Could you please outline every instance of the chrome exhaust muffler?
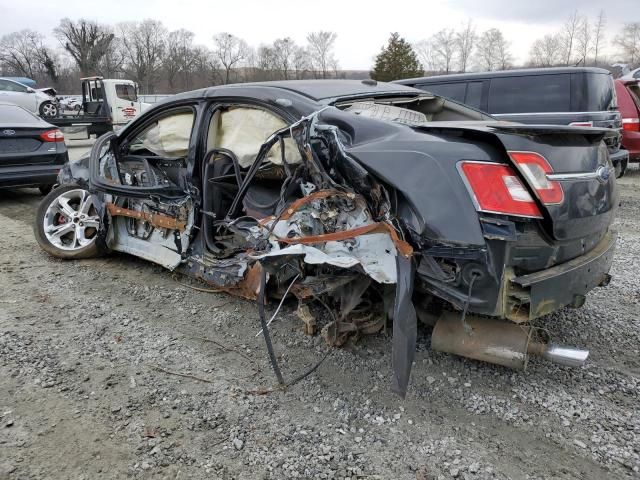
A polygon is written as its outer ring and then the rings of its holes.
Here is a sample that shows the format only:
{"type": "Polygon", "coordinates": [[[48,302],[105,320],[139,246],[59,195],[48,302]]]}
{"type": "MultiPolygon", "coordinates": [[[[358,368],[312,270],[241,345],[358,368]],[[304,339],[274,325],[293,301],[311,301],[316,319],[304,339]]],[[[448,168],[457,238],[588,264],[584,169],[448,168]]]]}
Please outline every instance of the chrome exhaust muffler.
{"type": "Polygon", "coordinates": [[[444,312],[438,320],[433,330],[431,341],[432,348],[436,350],[517,369],[525,369],[531,355],[541,356],[554,363],[567,366],[578,367],[584,364],[589,354],[588,350],[584,350],[547,343],[539,338],[538,332],[535,328],[499,320],[468,315],[465,320],[467,330],[463,324],[459,313],[453,312],[444,312]]]}
{"type": "Polygon", "coordinates": [[[580,367],[585,363],[589,355],[589,351],[553,344],[547,344],[541,356],[550,361],[557,364],[572,367],[580,367]]]}

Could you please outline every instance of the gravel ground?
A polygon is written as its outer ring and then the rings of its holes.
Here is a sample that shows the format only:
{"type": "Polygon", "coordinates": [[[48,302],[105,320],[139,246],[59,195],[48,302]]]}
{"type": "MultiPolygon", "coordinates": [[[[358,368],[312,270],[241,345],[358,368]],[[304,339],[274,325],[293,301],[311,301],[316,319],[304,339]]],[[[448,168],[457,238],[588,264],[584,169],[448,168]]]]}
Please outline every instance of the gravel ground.
{"type": "MultiPolygon", "coordinates": [[[[523,373],[430,351],[428,329],[421,329],[410,389],[405,402],[390,393],[390,338],[380,334],[333,352],[314,374],[288,390],[258,394],[275,384],[261,337],[255,338],[258,322],[255,304],[220,294],[198,292],[178,284],[166,270],[132,257],[116,254],[96,260],[65,262],[50,258],[37,247],[30,228],[39,198],[36,190],[0,191],[0,229],[3,235],[0,268],[0,479],[192,478],[199,479],[310,478],[449,479],[603,479],[640,478],[640,357],[640,170],[633,168],[621,182],[623,203],[617,223],[621,234],[611,284],[590,294],[584,308],[559,312],[540,321],[562,342],[592,350],[585,367],[573,370],[534,360],[523,373]]],[[[274,345],[286,377],[292,378],[322,358],[328,349],[318,337],[306,337],[289,303],[273,326],[274,345]]]]}

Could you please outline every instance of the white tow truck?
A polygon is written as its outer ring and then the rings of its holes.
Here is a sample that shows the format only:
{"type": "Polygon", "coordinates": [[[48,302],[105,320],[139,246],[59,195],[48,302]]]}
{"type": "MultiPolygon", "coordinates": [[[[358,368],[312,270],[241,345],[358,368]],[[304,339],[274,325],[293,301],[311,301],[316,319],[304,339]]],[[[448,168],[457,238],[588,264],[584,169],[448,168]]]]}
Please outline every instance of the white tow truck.
{"type": "Polygon", "coordinates": [[[82,78],[82,105],[79,110],[68,114],[61,111],[55,116],[46,118],[47,122],[60,127],[86,127],[87,137],[93,134],[99,136],[109,131],[120,128],[135,118],[151,105],[138,100],[138,88],[136,83],[130,80],[116,79],[105,79],[99,76],[82,78]]]}

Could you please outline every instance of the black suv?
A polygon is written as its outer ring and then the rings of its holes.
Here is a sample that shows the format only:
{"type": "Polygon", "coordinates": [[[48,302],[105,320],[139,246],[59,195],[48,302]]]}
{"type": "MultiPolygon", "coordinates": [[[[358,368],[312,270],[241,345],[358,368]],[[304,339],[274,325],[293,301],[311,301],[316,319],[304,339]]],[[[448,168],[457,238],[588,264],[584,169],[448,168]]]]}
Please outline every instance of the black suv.
{"type": "Polygon", "coordinates": [[[528,69],[447,75],[400,80],[394,82],[419,88],[441,96],[447,97],[490,114],[498,119],[528,124],[546,124],[588,126],[611,128],[619,133],[606,138],[611,160],[616,169],[616,176],[624,175],[628,161],[628,152],[620,148],[621,115],[618,110],[614,85],[611,73],[604,69],[568,67],[560,68],[528,69]]]}

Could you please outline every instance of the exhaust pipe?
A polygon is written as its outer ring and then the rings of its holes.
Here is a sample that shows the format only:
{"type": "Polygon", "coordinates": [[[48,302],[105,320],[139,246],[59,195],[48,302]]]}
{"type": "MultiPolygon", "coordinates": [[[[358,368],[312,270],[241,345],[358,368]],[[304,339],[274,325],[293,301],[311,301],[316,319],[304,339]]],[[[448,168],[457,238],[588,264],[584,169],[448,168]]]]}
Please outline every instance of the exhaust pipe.
{"type": "Polygon", "coordinates": [[[589,351],[547,343],[539,339],[535,328],[493,319],[467,315],[465,322],[471,329],[470,334],[466,331],[458,313],[452,312],[444,312],[438,320],[433,331],[431,341],[431,347],[436,350],[504,366],[515,369],[525,369],[530,355],[540,356],[554,363],[567,366],[578,367],[583,365],[589,355],[589,351]]]}
{"type": "Polygon", "coordinates": [[[545,348],[541,355],[541,356],[550,361],[557,364],[572,367],[580,367],[585,363],[589,355],[589,351],[563,346],[553,344],[545,345],[545,348]]]}

